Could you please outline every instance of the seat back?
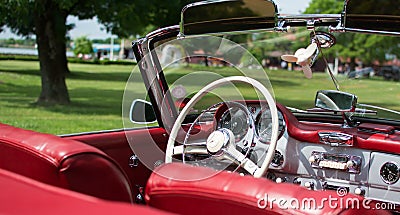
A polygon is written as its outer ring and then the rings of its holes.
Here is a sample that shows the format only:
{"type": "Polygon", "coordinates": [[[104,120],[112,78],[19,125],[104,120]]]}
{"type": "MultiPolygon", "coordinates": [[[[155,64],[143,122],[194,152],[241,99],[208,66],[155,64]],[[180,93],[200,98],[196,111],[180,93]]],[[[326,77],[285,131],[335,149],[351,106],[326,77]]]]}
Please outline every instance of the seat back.
{"type": "Polygon", "coordinates": [[[108,215],[112,214],[125,215],[141,214],[150,215],[168,215],[168,213],[145,206],[131,204],[119,202],[107,201],[67,190],[48,185],[32,179],[4,170],[0,169],[0,214],[15,215],[27,214],[32,215],[72,215],[83,214],[108,215]]]}
{"type": "Polygon", "coordinates": [[[362,197],[349,194],[343,197],[339,197],[336,192],[330,191],[313,191],[297,185],[286,183],[278,184],[269,180],[261,178],[255,178],[251,176],[241,176],[237,173],[219,172],[208,168],[191,166],[179,163],[171,163],[159,167],[151,176],[147,183],[145,199],[150,206],[171,212],[182,214],[188,214],[192,215],[201,214],[230,214],[234,215],[253,214],[350,214],[391,214],[387,211],[371,210],[362,207],[362,197]],[[340,203],[340,199],[347,205],[344,207],[337,206],[328,200],[336,197],[336,203],[340,203]],[[298,208],[296,200],[298,200],[298,208]]]}
{"type": "Polygon", "coordinates": [[[132,202],[132,194],[129,182],[126,176],[119,166],[109,157],[104,153],[93,147],[76,141],[63,139],[53,135],[40,133],[17,128],[4,124],[0,124],[0,168],[37,180],[44,183],[68,189],[82,193],[105,199],[119,201],[132,202]]]}

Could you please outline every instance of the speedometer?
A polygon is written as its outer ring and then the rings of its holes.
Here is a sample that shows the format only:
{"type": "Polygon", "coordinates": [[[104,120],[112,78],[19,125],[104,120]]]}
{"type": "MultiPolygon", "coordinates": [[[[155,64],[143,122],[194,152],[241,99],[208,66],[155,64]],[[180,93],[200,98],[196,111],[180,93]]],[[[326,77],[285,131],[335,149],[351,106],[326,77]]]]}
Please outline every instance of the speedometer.
{"type": "MultiPolygon", "coordinates": [[[[271,114],[269,109],[261,110],[257,117],[256,122],[256,132],[260,141],[264,143],[269,143],[271,139],[272,131],[272,119],[271,114]]],[[[285,129],[285,124],[282,113],[278,110],[279,135],[281,135],[285,129]]]]}
{"type": "Polygon", "coordinates": [[[246,108],[238,106],[232,106],[225,111],[221,117],[220,120],[218,124],[218,128],[226,128],[232,131],[235,137],[235,141],[237,142],[244,138],[248,131],[249,127],[250,117],[246,109],[246,108]]]}

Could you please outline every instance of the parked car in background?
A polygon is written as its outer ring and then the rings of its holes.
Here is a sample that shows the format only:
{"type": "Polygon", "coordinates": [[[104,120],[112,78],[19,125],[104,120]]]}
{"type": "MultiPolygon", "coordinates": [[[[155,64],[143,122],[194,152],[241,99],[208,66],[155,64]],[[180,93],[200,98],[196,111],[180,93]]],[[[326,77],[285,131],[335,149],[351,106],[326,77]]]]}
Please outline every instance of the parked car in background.
{"type": "Polygon", "coordinates": [[[371,67],[366,67],[361,69],[352,71],[347,74],[348,78],[352,78],[356,79],[363,78],[369,78],[375,75],[375,72],[373,68],[371,67]]]}
{"type": "Polygon", "coordinates": [[[386,80],[400,81],[400,68],[397,66],[389,65],[391,66],[384,66],[380,67],[380,71],[379,71],[378,75],[383,77],[386,80]]]}

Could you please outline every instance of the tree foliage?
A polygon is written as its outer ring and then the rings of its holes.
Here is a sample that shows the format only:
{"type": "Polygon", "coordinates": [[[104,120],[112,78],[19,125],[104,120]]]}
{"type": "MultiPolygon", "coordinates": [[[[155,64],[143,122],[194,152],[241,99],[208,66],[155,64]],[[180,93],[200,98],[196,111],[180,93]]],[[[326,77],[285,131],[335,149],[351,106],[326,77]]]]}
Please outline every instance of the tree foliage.
{"type": "Polygon", "coordinates": [[[312,0],[309,5],[304,12],[306,14],[339,14],[342,12],[343,8],[343,0],[312,0]]]}
{"type": "Polygon", "coordinates": [[[66,56],[66,34],[74,25],[66,25],[66,20],[69,15],[77,16],[80,19],[88,19],[97,16],[99,22],[105,25],[107,30],[119,36],[125,37],[142,34],[147,30],[149,25],[153,28],[179,23],[179,14],[182,7],[186,4],[194,1],[188,0],[169,1],[161,0],[83,0],[0,0],[0,32],[3,26],[8,26],[14,33],[25,36],[31,35],[35,35],[38,48],[42,81],[42,90],[38,100],[39,103],[50,103],[65,104],[70,102],[68,91],[65,82],[65,77],[68,72],[66,56]]]}
{"type": "MultiPolygon", "coordinates": [[[[367,65],[374,63],[376,61],[383,62],[388,60],[388,56],[395,56],[400,57],[400,50],[398,45],[400,41],[399,37],[391,37],[376,35],[349,33],[341,34],[335,34],[337,42],[338,43],[326,52],[332,56],[337,54],[339,56],[343,59],[351,59],[353,64],[356,58],[360,60],[367,65]]],[[[343,10],[344,5],[342,0],[313,0],[305,11],[305,13],[340,14],[343,10]]],[[[384,8],[388,8],[391,6],[380,6],[378,8],[372,3],[364,4],[375,10],[384,8]]],[[[360,8],[365,11],[369,8],[360,8]]]]}
{"type": "Polygon", "coordinates": [[[93,53],[93,51],[92,42],[85,36],[81,36],[83,37],[79,37],[74,40],[74,47],[73,51],[75,55],[76,56],[78,56],[80,54],[89,54],[93,53]]]}

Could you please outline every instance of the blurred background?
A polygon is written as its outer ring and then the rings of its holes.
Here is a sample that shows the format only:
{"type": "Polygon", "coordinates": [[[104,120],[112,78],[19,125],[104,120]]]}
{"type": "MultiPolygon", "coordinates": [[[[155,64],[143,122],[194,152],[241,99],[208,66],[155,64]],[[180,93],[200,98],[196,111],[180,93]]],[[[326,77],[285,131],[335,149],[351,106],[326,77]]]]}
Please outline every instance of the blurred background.
{"type": "MultiPolygon", "coordinates": [[[[134,19],[121,17],[113,18],[105,17],[104,19],[102,14],[98,15],[80,16],[72,13],[66,17],[66,24],[69,30],[66,32],[67,42],[67,57],[75,57],[86,60],[92,59],[107,60],[134,59],[130,46],[132,41],[157,28],[155,20],[141,20],[136,17],[136,21],[141,21],[141,27],[136,29],[131,27],[124,29],[122,33],[119,26],[126,22],[128,25],[137,25],[137,22],[128,22],[134,19]],[[97,17],[102,16],[101,20],[97,17]]],[[[0,33],[0,54],[10,54],[37,55],[37,45],[35,39],[36,37],[34,32],[24,32],[12,23],[3,23],[3,29],[0,33]]],[[[308,7],[310,0],[298,0],[294,5],[292,0],[274,0],[279,6],[280,13],[285,14],[298,14],[303,12],[308,7]]],[[[178,24],[179,12],[183,5],[192,1],[175,1],[170,8],[166,8],[169,12],[164,16],[169,16],[168,20],[163,20],[159,23],[165,23],[178,24]]],[[[141,13],[154,13],[153,10],[154,5],[150,5],[142,4],[141,13]]],[[[136,4],[126,2],[120,5],[120,7],[133,7],[130,9],[133,13],[136,4]]],[[[133,16],[127,11],[123,13],[128,17],[133,16]]],[[[113,13],[111,12],[100,12],[97,13],[113,13]]],[[[163,17],[156,17],[159,20],[163,17]]],[[[89,13],[89,11],[84,11],[84,13],[89,13]]],[[[118,11],[113,12],[118,14],[118,11]]]]}
{"type": "MultiPolygon", "coordinates": [[[[121,117],[122,113],[121,103],[127,80],[136,64],[131,47],[133,41],[158,28],[179,24],[180,13],[183,6],[196,0],[176,0],[172,1],[158,0],[88,0],[84,1],[74,0],[63,1],[55,0],[22,0],[16,1],[0,0],[0,122],[24,128],[48,133],[59,134],[99,130],[123,128],[121,117]]],[[[400,104],[392,101],[394,95],[400,98],[398,94],[400,75],[399,62],[400,50],[398,37],[380,37],[373,35],[335,34],[337,44],[325,52],[330,66],[341,82],[356,84],[353,88],[348,87],[348,91],[364,89],[363,99],[375,105],[385,105],[389,108],[399,110],[400,104]],[[374,95],[374,89],[381,89],[382,95],[378,101],[374,95]]],[[[286,99],[287,105],[305,109],[310,108],[315,91],[310,85],[321,89],[325,87],[320,80],[327,80],[323,73],[326,69],[321,60],[314,65],[313,72],[319,72],[315,79],[305,81],[301,70],[298,66],[282,61],[281,54],[293,54],[294,50],[309,45],[310,32],[305,29],[291,29],[287,34],[271,33],[232,36],[227,38],[246,47],[264,68],[274,86],[274,91],[283,93],[276,99],[286,99]],[[289,77],[291,80],[290,91],[286,84],[289,77]],[[309,89],[309,94],[298,93],[305,89],[309,89]]],[[[344,0],[275,0],[280,14],[322,13],[329,14],[340,14],[343,9],[344,0]]],[[[218,69],[218,63],[200,64],[191,67],[207,66],[209,70],[218,69]]],[[[138,89],[143,83],[138,81],[138,89]]],[[[243,65],[249,67],[253,65],[243,65]]]]}

